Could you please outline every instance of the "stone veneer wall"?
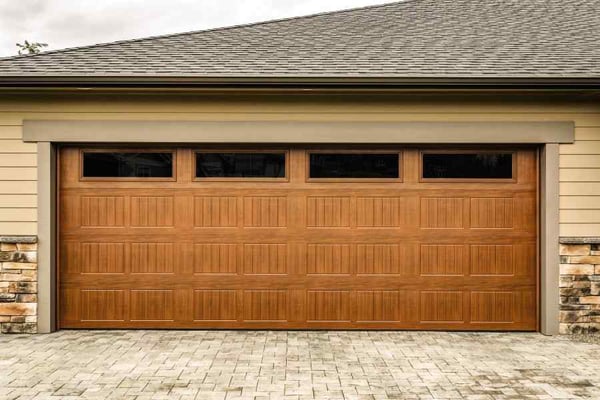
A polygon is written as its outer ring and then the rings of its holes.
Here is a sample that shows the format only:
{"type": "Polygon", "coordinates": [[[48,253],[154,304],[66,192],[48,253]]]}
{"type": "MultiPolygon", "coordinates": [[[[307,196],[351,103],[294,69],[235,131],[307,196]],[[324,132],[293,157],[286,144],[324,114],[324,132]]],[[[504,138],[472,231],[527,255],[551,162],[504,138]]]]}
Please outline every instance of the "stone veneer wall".
{"type": "Polygon", "coordinates": [[[564,334],[577,333],[595,333],[600,332],[600,238],[561,238],[560,252],[561,256],[560,273],[560,333],[564,334]]]}
{"type": "Polygon", "coordinates": [[[0,237],[0,332],[5,333],[35,333],[37,328],[37,237],[0,237]]]}

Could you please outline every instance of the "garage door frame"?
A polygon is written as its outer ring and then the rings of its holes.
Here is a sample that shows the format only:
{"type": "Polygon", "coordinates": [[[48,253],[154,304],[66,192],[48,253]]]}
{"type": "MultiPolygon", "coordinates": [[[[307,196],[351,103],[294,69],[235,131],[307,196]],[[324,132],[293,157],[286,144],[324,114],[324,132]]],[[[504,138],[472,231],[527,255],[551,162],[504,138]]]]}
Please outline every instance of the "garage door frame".
{"type": "MultiPolygon", "coordinates": [[[[440,144],[457,143],[457,136],[462,144],[491,144],[510,139],[512,144],[535,143],[541,145],[540,186],[540,251],[541,257],[540,306],[540,332],[551,335],[558,333],[559,317],[558,305],[559,293],[559,202],[558,155],[559,143],[572,143],[574,139],[574,123],[567,122],[527,123],[433,123],[393,123],[402,135],[394,137],[393,144],[421,142],[440,144]],[[544,126],[548,134],[544,136],[544,126]],[[432,136],[431,131],[438,133],[432,136]],[[498,132],[504,133],[498,137],[498,132]],[[439,133],[445,133],[443,138],[439,133]]],[[[24,141],[37,142],[38,160],[38,262],[39,266],[38,289],[38,332],[43,333],[56,331],[56,250],[57,246],[56,201],[57,192],[56,185],[56,144],[67,141],[71,143],[88,143],[93,140],[102,141],[103,137],[92,134],[95,129],[83,129],[86,123],[92,128],[99,129],[98,121],[24,121],[24,141]],[[72,132],[66,138],[64,132],[72,132]]],[[[145,137],[138,135],[148,127],[148,121],[138,121],[138,130],[128,120],[127,124],[132,133],[131,137],[121,137],[121,141],[133,143],[164,143],[164,138],[172,135],[145,137]]],[[[379,127],[373,122],[362,139],[354,137],[353,143],[373,143],[373,138],[389,133],[389,123],[379,127]]],[[[324,123],[323,129],[344,139],[344,128],[324,123]]],[[[178,122],[169,122],[170,132],[177,129],[178,122]]],[[[196,122],[196,132],[203,132],[202,122],[196,122]]],[[[283,139],[279,137],[264,142],[282,143],[283,139]]],[[[183,131],[189,129],[190,122],[182,122],[183,131]]],[[[197,134],[195,143],[204,143],[203,138],[197,134]]],[[[231,142],[239,142],[240,138],[232,138],[231,142]]],[[[106,121],[102,121],[105,131],[111,131],[106,129],[106,121]]]]}

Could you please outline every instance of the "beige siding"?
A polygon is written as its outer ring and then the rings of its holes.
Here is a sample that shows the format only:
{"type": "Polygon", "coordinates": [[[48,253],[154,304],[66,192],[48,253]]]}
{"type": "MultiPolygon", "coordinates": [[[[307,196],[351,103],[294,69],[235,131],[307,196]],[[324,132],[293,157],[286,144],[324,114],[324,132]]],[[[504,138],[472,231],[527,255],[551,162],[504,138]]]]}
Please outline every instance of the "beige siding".
{"type": "Polygon", "coordinates": [[[139,96],[135,97],[99,95],[74,99],[67,97],[48,98],[17,96],[0,98],[0,234],[36,234],[36,145],[21,142],[23,119],[97,120],[102,119],[133,120],[243,120],[263,121],[267,120],[290,121],[553,121],[572,120],[576,126],[576,144],[560,146],[561,236],[600,236],[600,103],[581,99],[574,101],[540,99],[473,99],[469,101],[428,96],[399,99],[381,99],[358,97],[353,101],[341,101],[331,97],[317,96],[311,98],[300,96],[227,99],[223,95],[207,97],[198,95],[178,96],[165,94],[160,97],[139,96]]]}
{"type": "Polygon", "coordinates": [[[576,126],[575,135],[576,140],[574,144],[560,146],[560,189],[561,199],[560,203],[561,209],[560,219],[562,236],[600,236],[600,123],[595,126],[576,126]]]}
{"type": "Polygon", "coordinates": [[[5,234],[17,235],[26,234],[33,234],[37,232],[36,222],[37,218],[36,201],[36,183],[37,177],[36,162],[36,145],[21,142],[22,132],[22,125],[9,122],[0,111],[0,235],[5,234]]]}

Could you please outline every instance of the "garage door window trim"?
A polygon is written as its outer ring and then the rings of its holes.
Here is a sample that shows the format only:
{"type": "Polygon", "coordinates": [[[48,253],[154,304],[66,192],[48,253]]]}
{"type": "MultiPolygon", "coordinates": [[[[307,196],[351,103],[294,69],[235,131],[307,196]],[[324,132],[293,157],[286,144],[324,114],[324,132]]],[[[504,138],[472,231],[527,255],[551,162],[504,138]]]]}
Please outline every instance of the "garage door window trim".
{"type": "Polygon", "coordinates": [[[288,149],[231,149],[223,148],[221,149],[197,149],[193,151],[192,162],[192,181],[197,182],[283,182],[289,182],[290,158],[288,149]],[[254,176],[212,176],[208,177],[198,176],[198,154],[275,154],[284,156],[284,173],[282,177],[254,176]]]}
{"type": "Polygon", "coordinates": [[[395,182],[399,183],[403,182],[403,171],[402,164],[403,160],[402,151],[393,149],[387,150],[363,150],[357,149],[349,150],[342,149],[338,150],[308,150],[305,154],[306,182],[320,182],[343,183],[351,183],[355,182],[366,183],[378,183],[383,182],[390,183],[395,182]],[[314,154],[337,154],[342,155],[346,154],[351,155],[363,155],[392,154],[397,155],[398,168],[397,169],[398,173],[397,177],[390,178],[376,177],[313,177],[313,174],[311,170],[311,156],[314,154]]]}
{"type": "Polygon", "coordinates": [[[177,153],[175,149],[154,148],[150,149],[128,148],[82,148],[79,153],[79,181],[104,181],[108,182],[117,181],[140,182],[149,182],[153,181],[158,182],[173,182],[177,180],[177,153]],[[124,153],[131,154],[146,153],[167,154],[171,154],[171,176],[162,177],[156,176],[85,176],[85,155],[91,153],[124,153]]]}
{"type": "Polygon", "coordinates": [[[509,183],[517,183],[518,169],[518,155],[516,150],[490,149],[430,149],[426,150],[421,150],[419,157],[419,182],[454,183],[458,183],[462,182],[467,183],[500,183],[504,182],[509,183]],[[449,178],[441,177],[439,178],[425,177],[425,155],[429,154],[441,155],[458,154],[463,154],[467,155],[476,154],[490,154],[511,155],[511,162],[512,178],[489,178],[471,177],[449,178]]]}

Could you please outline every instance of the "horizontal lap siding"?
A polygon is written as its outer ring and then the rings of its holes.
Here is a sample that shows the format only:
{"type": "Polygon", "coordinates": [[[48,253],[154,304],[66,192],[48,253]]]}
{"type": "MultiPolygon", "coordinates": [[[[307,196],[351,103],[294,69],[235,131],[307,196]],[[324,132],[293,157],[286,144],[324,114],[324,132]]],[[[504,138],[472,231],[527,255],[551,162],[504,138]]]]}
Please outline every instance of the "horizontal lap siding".
{"type": "Polygon", "coordinates": [[[580,126],[576,121],[575,144],[560,145],[560,208],[561,236],[600,236],[600,122],[594,126],[580,126]]]}
{"type": "Polygon", "coordinates": [[[266,98],[262,103],[253,99],[229,101],[217,96],[204,101],[174,96],[168,99],[129,99],[102,98],[98,96],[96,100],[73,101],[62,98],[47,100],[36,98],[19,100],[0,98],[0,235],[36,233],[36,164],[36,145],[21,142],[23,119],[96,120],[172,120],[307,121],[448,121],[452,122],[473,121],[576,121],[576,144],[560,146],[560,178],[561,236],[600,236],[600,104],[580,103],[573,105],[558,102],[545,104],[533,102],[518,103],[507,101],[478,101],[462,102],[433,99],[415,101],[411,99],[397,102],[361,101],[345,103],[316,98],[312,100],[300,98],[266,98]]]}
{"type": "Polygon", "coordinates": [[[22,123],[18,123],[0,113],[0,235],[31,235],[37,233],[37,211],[36,207],[37,179],[37,163],[36,144],[22,143],[22,123]]]}

